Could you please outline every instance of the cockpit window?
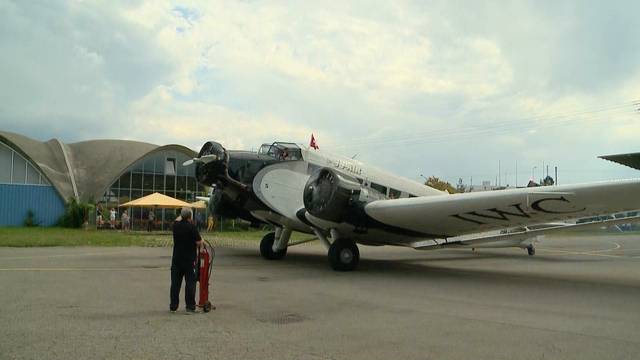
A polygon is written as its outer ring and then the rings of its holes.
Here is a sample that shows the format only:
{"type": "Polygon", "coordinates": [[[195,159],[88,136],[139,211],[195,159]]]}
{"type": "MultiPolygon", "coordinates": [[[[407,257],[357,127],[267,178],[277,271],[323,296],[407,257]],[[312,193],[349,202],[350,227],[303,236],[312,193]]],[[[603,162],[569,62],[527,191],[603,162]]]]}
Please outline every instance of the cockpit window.
{"type": "Polygon", "coordinates": [[[288,161],[301,160],[303,159],[301,150],[299,146],[293,143],[286,143],[276,142],[270,145],[268,144],[263,144],[260,148],[258,152],[260,154],[269,156],[277,160],[282,161],[288,161]]]}
{"type": "Polygon", "coordinates": [[[259,154],[263,154],[264,155],[268,154],[268,152],[271,146],[270,144],[262,144],[258,151],[259,154]]]}

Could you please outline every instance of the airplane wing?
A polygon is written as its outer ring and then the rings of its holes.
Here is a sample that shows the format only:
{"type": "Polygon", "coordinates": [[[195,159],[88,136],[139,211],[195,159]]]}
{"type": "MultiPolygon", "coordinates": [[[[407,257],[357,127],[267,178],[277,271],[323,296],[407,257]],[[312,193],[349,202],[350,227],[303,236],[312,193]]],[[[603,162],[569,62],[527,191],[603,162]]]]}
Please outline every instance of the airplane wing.
{"type": "Polygon", "coordinates": [[[410,246],[416,249],[421,250],[444,247],[467,246],[504,241],[523,241],[538,236],[561,230],[570,230],[579,229],[598,228],[606,226],[611,226],[628,223],[640,222],[640,216],[628,216],[624,217],[576,224],[562,223],[553,223],[537,228],[523,227],[507,233],[489,234],[483,234],[471,236],[459,236],[441,239],[433,239],[414,242],[410,246]]]}
{"type": "Polygon", "coordinates": [[[387,225],[429,235],[434,238],[448,238],[462,235],[529,225],[541,224],[639,209],[640,205],[640,180],[622,180],[588,184],[541,187],[445,195],[441,195],[402,199],[373,201],[365,206],[365,212],[374,219],[387,225]]]}

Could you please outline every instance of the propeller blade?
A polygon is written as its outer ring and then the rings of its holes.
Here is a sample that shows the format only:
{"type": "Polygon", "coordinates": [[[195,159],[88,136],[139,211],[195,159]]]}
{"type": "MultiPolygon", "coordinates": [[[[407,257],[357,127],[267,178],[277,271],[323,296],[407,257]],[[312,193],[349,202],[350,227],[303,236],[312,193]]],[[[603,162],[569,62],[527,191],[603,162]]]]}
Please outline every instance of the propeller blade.
{"type": "Polygon", "coordinates": [[[201,163],[205,164],[218,160],[218,156],[214,154],[208,154],[210,155],[206,155],[199,158],[195,158],[187,160],[183,162],[182,166],[189,166],[195,163],[201,163]]]}

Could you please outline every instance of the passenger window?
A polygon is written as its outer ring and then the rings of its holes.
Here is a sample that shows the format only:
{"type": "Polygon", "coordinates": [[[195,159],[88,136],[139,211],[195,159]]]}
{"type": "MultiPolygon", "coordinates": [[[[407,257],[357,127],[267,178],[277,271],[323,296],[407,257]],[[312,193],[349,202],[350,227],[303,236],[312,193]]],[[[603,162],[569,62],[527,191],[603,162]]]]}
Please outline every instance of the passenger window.
{"type": "Polygon", "coordinates": [[[371,182],[371,188],[385,195],[387,194],[387,187],[384,186],[376,183],[371,182]]]}
{"type": "Polygon", "coordinates": [[[391,188],[390,187],[389,194],[389,198],[392,199],[396,199],[400,198],[401,194],[401,191],[391,188]]]}
{"type": "Polygon", "coordinates": [[[418,196],[411,194],[410,195],[409,193],[409,198],[414,198],[418,196]]]}

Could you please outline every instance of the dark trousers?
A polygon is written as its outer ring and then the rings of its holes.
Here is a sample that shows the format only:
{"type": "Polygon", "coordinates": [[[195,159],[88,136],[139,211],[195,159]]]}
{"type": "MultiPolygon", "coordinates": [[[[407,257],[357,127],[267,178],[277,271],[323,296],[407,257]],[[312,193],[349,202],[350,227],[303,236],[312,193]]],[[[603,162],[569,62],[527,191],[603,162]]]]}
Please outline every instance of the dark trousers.
{"type": "Polygon", "coordinates": [[[172,262],[171,271],[170,308],[173,310],[177,309],[179,304],[179,295],[182,284],[183,276],[185,279],[185,301],[187,309],[195,309],[195,299],[196,285],[195,268],[192,263],[186,263],[172,262]]]}

